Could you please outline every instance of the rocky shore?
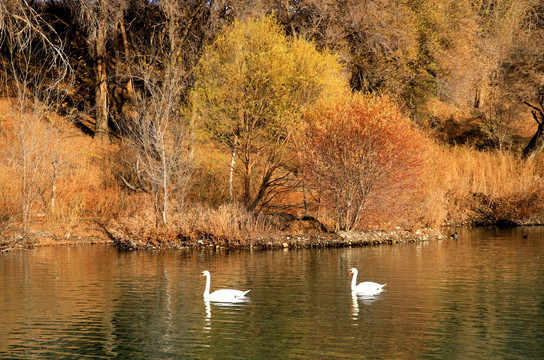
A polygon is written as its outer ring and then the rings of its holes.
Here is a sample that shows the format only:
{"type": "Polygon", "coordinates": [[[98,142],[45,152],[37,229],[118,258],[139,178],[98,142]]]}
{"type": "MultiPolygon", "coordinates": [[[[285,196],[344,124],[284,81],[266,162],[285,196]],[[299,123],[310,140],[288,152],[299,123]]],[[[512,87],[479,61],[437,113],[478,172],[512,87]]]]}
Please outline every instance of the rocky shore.
{"type": "Polygon", "coordinates": [[[167,239],[159,237],[153,240],[140,238],[117,229],[104,227],[86,227],[77,231],[62,233],[36,232],[26,238],[16,237],[6,237],[4,241],[0,241],[0,252],[16,249],[26,249],[47,246],[61,246],[99,244],[113,246],[120,250],[147,250],[190,248],[260,249],[266,250],[273,249],[330,248],[372,246],[387,244],[410,243],[449,239],[440,229],[432,229],[406,230],[398,228],[393,230],[376,230],[361,232],[328,232],[319,226],[307,221],[298,221],[283,230],[260,236],[249,237],[235,240],[226,238],[219,239],[204,235],[192,238],[182,237],[167,239]]]}
{"type": "Polygon", "coordinates": [[[213,248],[262,249],[266,250],[271,249],[330,248],[370,246],[387,244],[410,243],[437,240],[443,240],[449,238],[436,229],[424,229],[412,231],[398,229],[391,231],[379,230],[364,232],[348,232],[303,234],[279,233],[247,239],[241,241],[204,239],[175,241],[157,244],[137,240],[115,231],[109,232],[114,247],[123,250],[130,250],[176,248],[213,248]]]}

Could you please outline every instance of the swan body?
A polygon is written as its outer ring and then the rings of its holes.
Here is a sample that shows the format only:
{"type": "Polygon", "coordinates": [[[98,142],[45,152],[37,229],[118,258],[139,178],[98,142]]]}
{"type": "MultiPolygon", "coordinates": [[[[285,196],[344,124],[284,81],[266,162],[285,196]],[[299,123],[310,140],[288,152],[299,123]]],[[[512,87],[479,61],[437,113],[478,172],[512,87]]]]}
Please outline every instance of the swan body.
{"type": "Polygon", "coordinates": [[[373,282],[367,281],[361,283],[356,286],[356,280],[358,272],[357,268],[353,268],[348,272],[353,275],[351,284],[351,288],[352,292],[354,292],[358,295],[371,296],[376,295],[382,292],[384,287],[388,284],[381,284],[373,282]]]}
{"type": "Polygon", "coordinates": [[[200,277],[206,276],[206,286],[204,292],[203,297],[205,301],[218,302],[238,302],[242,301],[247,300],[246,294],[251,290],[243,291],[232,289],[225,289],[217,290],[210,294],[210,290],[211,276],[209,271],[205,270],[200,274],[200,277]]]}

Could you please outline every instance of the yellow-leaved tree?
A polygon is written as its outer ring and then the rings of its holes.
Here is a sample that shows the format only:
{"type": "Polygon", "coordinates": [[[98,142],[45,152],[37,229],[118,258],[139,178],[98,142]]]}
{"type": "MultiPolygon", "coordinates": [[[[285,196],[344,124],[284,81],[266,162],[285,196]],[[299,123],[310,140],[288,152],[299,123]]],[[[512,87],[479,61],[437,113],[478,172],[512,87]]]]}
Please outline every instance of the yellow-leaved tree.
{"type": "Polygon", "coordinates": [[[196,83],[192,97],[194,110],[200,128],[208,138],[217,143],[231,155],[229,183],[231,202],[233,198],[233,178],[238,175],[241,186],[241,202],[250,210],[255,210],[267,205],[282,188],[292,173],[293,153],[290,148],[291,135],[301,117],[302,109],[323,97],[330,96],[346,91],[347,83],[343,76],[343,69],[335,55],[319,51],[314,44],[302,39],[288,38],[271,15],[244,21],[237,20],[220,34],[205,50],[196,70],[196,83]]]}

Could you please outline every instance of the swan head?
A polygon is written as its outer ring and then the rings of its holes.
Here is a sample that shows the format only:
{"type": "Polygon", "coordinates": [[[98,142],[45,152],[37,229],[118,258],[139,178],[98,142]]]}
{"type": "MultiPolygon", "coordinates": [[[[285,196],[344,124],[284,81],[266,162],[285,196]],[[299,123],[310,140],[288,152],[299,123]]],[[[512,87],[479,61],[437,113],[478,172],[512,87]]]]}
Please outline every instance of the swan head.
{"type": "Polygon", "coordinates": [[[358,270],[355,268],[351,268],[349,271],[350,276],[352,274],[357,274],[358,270]]]}
{"type": "Polygon", "coordinates": [[[210,272],[207,270],[205,270],[201,272],[200,277],[206,276],[204,277],[206,277],[210,276],[210,272]]]}

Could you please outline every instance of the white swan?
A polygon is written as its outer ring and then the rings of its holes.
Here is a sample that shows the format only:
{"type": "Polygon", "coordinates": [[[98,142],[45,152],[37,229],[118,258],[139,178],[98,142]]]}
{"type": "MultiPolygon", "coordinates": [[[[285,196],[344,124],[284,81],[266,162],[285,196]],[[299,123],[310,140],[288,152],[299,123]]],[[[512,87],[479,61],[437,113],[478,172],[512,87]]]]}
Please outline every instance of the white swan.
{"type": "Polygon", "coordinates": [[[251,290],[243,291],[231,289],[225,289],[217,290],[210,294],[210,290],[211,276],[209,271],[205,270],[200,274],[200,277],[205,276],[206,278],[206,284],[204,292],[203,297],[205,301],[220,302],[242,302],[247,299],[246,294],[251,290]]]}
{"type": "Polygon", "coordinates": [[[366,281],[356,285],[356,280],[358,272],[357,268],[351,268],[349,272],[351,274],[353,274],[351,285],[351,289],[353,293],[354,292],[358,295],[372,296],[380,293],[383,291],[383,287],[388,284],[380,284],[373,282],[366,281]]]}

